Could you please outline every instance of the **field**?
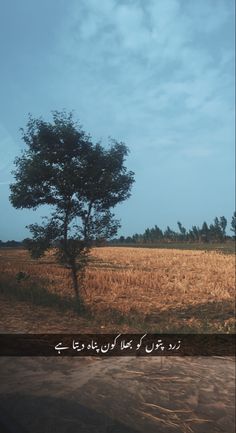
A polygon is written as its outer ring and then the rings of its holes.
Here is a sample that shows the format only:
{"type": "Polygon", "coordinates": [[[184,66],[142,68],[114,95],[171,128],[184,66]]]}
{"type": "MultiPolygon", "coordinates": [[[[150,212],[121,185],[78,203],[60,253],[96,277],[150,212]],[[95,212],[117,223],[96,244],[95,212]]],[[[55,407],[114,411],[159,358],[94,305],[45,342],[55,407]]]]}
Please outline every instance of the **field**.
{"type": "Polygon", "coordinates": [[[55,263],[52,253],[38,261],[33,261],[24,249],[0,249],[0,283],[2,326],[11,332],[14,321],[14,330],[31,329],[36,326],[38,331],[46,332],[45,327],[54,332],[67,331],[80,327],[81,331],[90,329],[100,332],[111,332],[119,329],[123,332],[148,330],[148,332],[234,332],[235,320],[234,314],[235,292],[234,255],[211,251],[106,247],[93,249],[89,266],[86,272],[82,295],[86,309],[86,315],[80,318],[74,310],[73,290],[68,270],[55,263]],[[34,320],[31,313],[34,308],[34,320]]]}
{"type": "Polygon", "coordinates": [[[232,239],[222,243],[218,242],[177,242],[171,241],[173,242],[160,242],[162,241],[157,242],[142,244],[131,244],[133,243],[127,244],[115,244],[119,247],[146,248],[171,249],[190,250],[195,250],[212,251],[221,252],[227,254],[235,254],[235,241],[232,239]]]}
{"type": "MultiPolygon", "coordinates": [[[[90,263],[86,273],[82,294],[86,310],[83,315],[76,313],[69,271],[55,263],[52,254],[39,261],[32,261],[24,249],[0,249],[0,332],[61,333],[158,332],[234,332],[234,256],[212,251],[107,247],[93,249],[90,263]]],[[[230,356],[162,357],[67,357],[12,357],[0,358],[0,405],[11,420],[15,420],[22,427],[36,433],[56,431],[62,433],[79,431],[89,433],[101,432],[140,433],[148,431],[152,433],[233,433],[235,429],[234,405],[235,385],[235,362],[230,356]]]]}

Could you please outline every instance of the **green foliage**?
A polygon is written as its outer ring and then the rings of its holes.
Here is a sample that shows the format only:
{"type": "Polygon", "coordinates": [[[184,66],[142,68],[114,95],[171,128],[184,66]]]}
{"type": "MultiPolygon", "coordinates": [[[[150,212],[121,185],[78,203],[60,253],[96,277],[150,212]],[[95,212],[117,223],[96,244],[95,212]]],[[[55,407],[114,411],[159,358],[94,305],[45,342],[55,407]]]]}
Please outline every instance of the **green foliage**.
{"type": "Polygon", "coordinates": [[[53,122],[47,122],[40,118],[35,120],[31,115],[25,130],[21,129],[26,148],[22,155],[15,160],[16,169],[14,173],[16,181],[10,187],[11,191],[10,200],[15,208],[29,208],[36,209],[42,205],[48,205],[52,207],[51,217],[45,220],[42,225],[32,224],[28,227],[32,235],[32,239],[27,239],[24,243],[31,253],[33,258],[39,258],[52,246],[56,247],[58,260],[71,268],[75,292],[78,297],[78,290],[77,271],[83,270],[86,265],[92,242],[109,238],[115,235],[120,225],[110,210],[130,196],[130,192],[134,179],[134,173],[127,170],[124,163],[129,150],[124,143],[110,139],[109,148],[105,148],[99,143],[93,143],[90,136],[86,134],[78,123],[74,121],[72,113],[53,111],[53,122]]]}
{"type": "Polygon", "coordinates": [[[53,219],[47,223],[43,223],[43,225],[36,224],[32,224],[27,227],[33,235],[33,239],[28,238],[24,240],[24,245],[30,252],[32,258],[36,259],[42,257],[45,253],[51,246],[53,240],[60,236],[62,232],[53,219]]]}
{"type": "Polygon", "coordinates": [[[224,216],[221,216],[220,219],[220,224],[222,232],[223,237],[225,237],[226,234],[227,220],[224,216]]]}
{"type": "Polygon", "coordinates": [[[235,211],[232,217],[231,224],[231,229],[229,229],[233,232],[235,239],[236,237],[236,211],[235,211]]]}
{"type": "Polygon", "coordinates": [[[181,232],[180,238],[181,240],[185,240],[186,236],[186,232],[187,232],[185,228],[182,226],[181,222],[178,221],[177,224],[179,228],[180,234],[181,232]]]}
{"type": "MultiPolygon", "coordinates": [[[[164,243],[193,242],[203,243],[214,242],[221,243],[230,238],[230,237],[226,235],[227,220],[223,215],[220,218],[216,217],[213,224],[208,225],[204,220],[201,228],[195,225],[188,231],[179,220],[177,224],[180,232],[173,231],[168,225],[164,232],[156,225],[152,228],[147,228],[143,234],[135,234],[126,238],[122,236],[118,239],[113,239],[112,244],[122,244],[143,245],[147,244],[150,245],[159,243],[166,244],[164,243]]],[[[231,229],[236,235],[236,213],[235,211],[231,224],[231,229]]]]}

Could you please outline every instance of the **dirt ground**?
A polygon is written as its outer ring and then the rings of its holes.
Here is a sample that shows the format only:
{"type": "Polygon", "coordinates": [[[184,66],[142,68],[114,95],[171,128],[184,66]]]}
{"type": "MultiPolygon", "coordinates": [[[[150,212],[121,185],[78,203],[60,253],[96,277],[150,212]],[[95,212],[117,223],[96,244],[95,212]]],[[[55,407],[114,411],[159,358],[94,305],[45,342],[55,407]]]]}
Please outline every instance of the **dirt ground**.
{"type": "Polygon", "coordinates": [[[10,358],[2,357],[0,361],[0,420],[2,412],[21,426],[24,432],[33,433],[85,433],[136,433],[140,432],[161,433],[234,433],[234,423],[235,364],[232,358],[203,357],[195,358],[184,357],[146,358],[135,357],[99,358],[10,358]]]}
{"type": "Polygon", "coordinates": [[[102,319],[98,322],[82,317],[73,312],[61,312],[55,309],[48,307],[35,305],[5,297],[4,295],[0,295],[0,333],[82,333],[109,333],[118,332],[125,333],[138,331],[133,327],[123,324],[119,324],[108,323],[107,319],[104,323],[102,319]]]}

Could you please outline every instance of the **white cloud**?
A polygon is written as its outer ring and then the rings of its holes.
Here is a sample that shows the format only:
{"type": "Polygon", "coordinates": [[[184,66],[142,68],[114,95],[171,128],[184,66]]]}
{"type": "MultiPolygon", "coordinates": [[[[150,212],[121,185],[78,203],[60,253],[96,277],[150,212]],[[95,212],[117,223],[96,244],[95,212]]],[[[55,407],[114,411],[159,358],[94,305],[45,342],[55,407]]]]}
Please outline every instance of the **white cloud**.
{"type": "MultiPolygon", "coordinates": [[[[153,206],[153,219],[159,214],[161,208],[170,213],[170,206],[185,212],[187,202],[192,213],[191,221],[195,221],[196,213],[203,211],[192,197],[201,190],[213,200],[208,206],[215,209],[223,198],[228,200],[228,210],[231,205],[230,191],[233,171],[234,127],[234,72],[233,19],[230,15],[233,11],[233,0],[101,0],[72,0],[68,2],[52,0],[50,11],[45,20],[44,40],[39,51],[35,50],[34,25],[46,16],[44,6],[32,7],[32,50],[28,52],[28,16],[20,7],[17,22],[22,22],[22,38],[13,46],[6,38],[6,52],[12,52],[12,63],[6,63],[6,80],[3,80],[4,108],[0,138],[2,159],[0,182],[5,185],[10,178],[11,162],[20,151],[11,136],[19,137],[14,128],[25,123],[25,115],[29,109],[35,116],[42,114],[46,119],[51,109],[74,109],[85,128],[96,139],[104,140],[109,135],[126,142],[131,149],[128,166],[137,173],[137,185],[135,189],[137,208],[130,206],[133,225],[133,214],[140,211],[140,203],[147,203],[146,207],[153,206]],[[149,181],[163,186],[163,197],[162,206],[154,197],[149,181]],[[15,79],[15,65],[24,59],[15,79]],[[190,196],[186,197],[185,185],[188,186],[190,196]],[[11,125],[11,131],[6,130],[5,125],[11,125]],[[57,10],[57,21],[55,21],[55,6],[57,10]],[[148,190],[151,198],[146,201],[148,190]],[[215,200],[211,191],[216,191],[215,200]],[[56,24],[51,32],[52,22],[56,24]],[[41,11],[40,19],[36,11],[41,11]]],[[[13,26],[12,41],[16,41],[19,30],[13,26]]],[[[42,29],[38,27],[36,33],[39,41],[42,29]]],[[[29,10],[25,0],[25,10],[29,10]]]]}
{"type": "MultiPolygon", "coordinates": [[[[205,153],[197,148],[205,137],[216,146],[222,146],[211,126],[226,131],[229,125],[228,117],[232,108],[232,99],[230,95],[232,88],[232,74],[229,65],[232,60],[232,46],[228,50],[219,51],[221,57],[216,60],[214,52],[209,44],[209,35],[214,34],[223,26],[228,18],[227,9],[223,14],[221,2],[218,2],[213,15],[209,6],[202,2],[190,2],[193,8],[177,0],[149,0],[145,3],[136,1],[117,2],[107,0],[99,3],[95,0],[75,2],[62,34],[61,48],[64,53],[62,83],[69,72],[70,80],[67,85],[67,101],[74,103],[75,91],[78,95],[78,107],[88,128],[98,132],[99,137],[112,134],[144,148],[152,143],[157,147],[167,139],[174,143],[177,152],[189,146],[189,152],[199,154],[205,153]],[[199,44],[199,32],[209,23],[206,44],[199,44]],[[64,58],[69,60],[65,66],[64,58]]],[[[229,141],[231,134],[226,134],[229,141]]],[[[222,45],[220,39],[216,43],[222,45]]]]}

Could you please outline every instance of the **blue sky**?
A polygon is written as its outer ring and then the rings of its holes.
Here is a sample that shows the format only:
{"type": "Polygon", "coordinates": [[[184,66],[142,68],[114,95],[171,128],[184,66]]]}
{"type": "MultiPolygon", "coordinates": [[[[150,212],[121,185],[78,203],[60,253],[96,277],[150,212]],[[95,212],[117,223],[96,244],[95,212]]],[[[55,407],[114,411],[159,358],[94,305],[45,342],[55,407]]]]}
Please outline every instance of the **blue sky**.
{"type": "Polygon", "coordinates": [[[181,221],[185,227],[202,224],[203,220],[211,222],[215,216],[225,215],[230,222],[234,206],[234,0],[20,0],[0,0],[1,7],[0,26],[1,79],[0,84],[0,192],[1,198],[0,239],[22,239],[28,235],[25,225],[40,220],[40,216],[45,214],[45,208],[35,212],[13,209],[8,200],[14,158],[23,148],[19,128],[25,126],[28,113],[50,119],[50,110],[73,110],[86,131],[96,140],[101,139],[106,146],[108,135],[125,142],[131,150],[126,165],[134,171],[136,180],[131,198],[116,208],[116,216],[121,218],[122,226],[120,233],[126,235],[143,232],[147,228],[156,224],[163,229],[168,225],[177,230],[177,221],[181,221]]]}

